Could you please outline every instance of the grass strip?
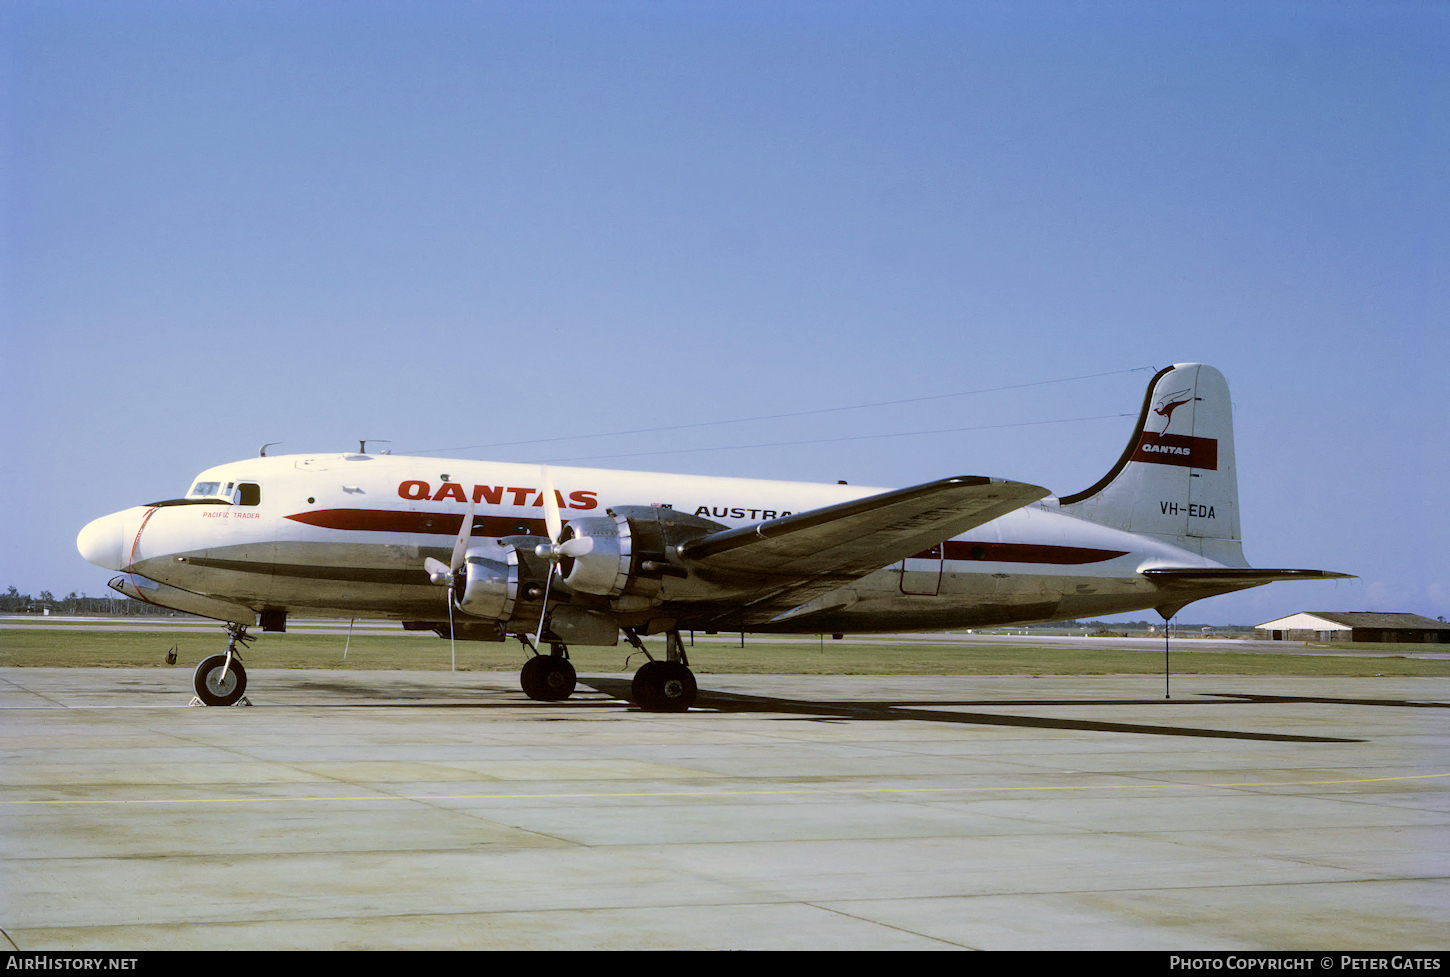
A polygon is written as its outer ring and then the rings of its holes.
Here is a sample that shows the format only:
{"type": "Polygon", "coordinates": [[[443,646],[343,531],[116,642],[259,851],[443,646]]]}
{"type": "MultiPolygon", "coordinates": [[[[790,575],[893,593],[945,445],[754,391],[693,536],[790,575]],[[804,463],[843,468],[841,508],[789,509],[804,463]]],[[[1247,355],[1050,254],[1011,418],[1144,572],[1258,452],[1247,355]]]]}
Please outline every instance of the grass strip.
{"type": "MultiPolygon", "coordinates": [[[[748,638],[743,650],[735,640],[702,642],[687,650],[696,673],[948,675],[1051,675],[1162,674],[1163,648],[1096,647],[1036,645],[1020,641],[1000,644],[930,640],[881,643],[861,641],[785,642],[748,638]]],[[[178,668],[192,669],[203,657],[225,651],[224,632],[126,631],[102,629],[91,630],[0,630],[0,665],[38,667],[166,667],[166,654],[175,648],[178,668]]],[[[241,655],[248,668],[450,669],[450,643],[431,634],[383,635],[353,634],[346,661],[342,660],[345,636],[292,632],[263,635],[241,655]]],[[[1192,651],[1189,639],[1172,645],[1172,673],[1307,676],[1450,676],[1450,661],[1397,657],[1192,651]]],[[[457,642],[457,668],[470,671],[517,670],[528,655],[518,642],[457,642]]],[[[577,646],[569,653],[580,672],[630,671],[644,661],[639,655],[626,662],[630,647],[622,643],[616,647],[577,646]]],[[[662,658],[663,641],[656,637],[645,643],[662,658]]]]}

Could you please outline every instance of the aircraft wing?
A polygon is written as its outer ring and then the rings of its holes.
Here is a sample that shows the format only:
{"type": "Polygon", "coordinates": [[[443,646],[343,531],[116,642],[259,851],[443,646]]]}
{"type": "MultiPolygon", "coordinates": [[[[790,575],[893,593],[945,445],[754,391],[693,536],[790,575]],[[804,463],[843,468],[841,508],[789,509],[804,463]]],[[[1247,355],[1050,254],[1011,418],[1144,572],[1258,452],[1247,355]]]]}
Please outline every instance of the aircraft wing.
{"type": "Polygon", "coordinates": [[[681,545],[680,556],[694,566],[736,574],[754,574],[777,581],[784,577],[835,583],[858,578],[1051,494],[1047,489],[1035,485],[973,476],[951,478],[786,516],[739,529],[723,530],[681,545]]]}

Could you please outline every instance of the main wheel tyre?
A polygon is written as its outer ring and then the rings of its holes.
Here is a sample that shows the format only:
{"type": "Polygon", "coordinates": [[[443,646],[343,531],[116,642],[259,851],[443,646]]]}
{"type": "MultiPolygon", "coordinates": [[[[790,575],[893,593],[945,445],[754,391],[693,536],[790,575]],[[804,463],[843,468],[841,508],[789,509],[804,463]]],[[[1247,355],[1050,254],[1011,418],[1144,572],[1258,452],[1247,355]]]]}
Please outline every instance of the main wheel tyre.
{"type": "Polygon", "coordinates": [[[215,655],[201,661],[194,674],[194,688],[196,696],[208,706],[230,706],[239,701],[244,694],[247,682],[245,669],[237,658],[233,657],[228,668],[226,655],[215,655]]]}
{"type": "Polygon", "coordinates": [[[688,667],[678,662],[649,661],[637,671],[632,683],[632,696],[635,702],[642,710],[664,712],[684,712],[693,704],[697,694],[697,684],[692,672],[688,667]]]}
{"type": "Polygon", "coordinates": [[[537,655],[527,660],[521,670],[520,678],[522,690],[532,699],[539,701],[561,701],[567,699],[576,688],[577,678],[575,669],[567,659],[556,656],[537,655]]]}

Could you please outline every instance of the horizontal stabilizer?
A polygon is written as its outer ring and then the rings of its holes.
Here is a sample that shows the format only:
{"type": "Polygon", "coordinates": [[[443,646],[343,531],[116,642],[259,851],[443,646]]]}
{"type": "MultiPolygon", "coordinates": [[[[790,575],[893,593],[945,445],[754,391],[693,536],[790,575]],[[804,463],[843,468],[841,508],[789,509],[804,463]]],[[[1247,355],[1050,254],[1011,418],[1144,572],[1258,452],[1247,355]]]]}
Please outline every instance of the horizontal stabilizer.
{"type": "Polygon", "coordinates": [[[1352,579],[1355,575],[1325,570],[1252,568],[1157,568],[1144,570],[1143,574],[1156,584],[1166,587],[1196,588],[1211,587],[1239,588],[1257,586],[1274,582],[1301,580],[1352,579]]]}
{"type": "Polygon", "coordinates": [[[780,576],[850,579],[862,576],[1047,496],[1049,490],[1029,484],[969,476],[941,480],[791,515],[746,527],[720,531],[682,545],[679,555],[689,562],[729,572],[780,576]]]}

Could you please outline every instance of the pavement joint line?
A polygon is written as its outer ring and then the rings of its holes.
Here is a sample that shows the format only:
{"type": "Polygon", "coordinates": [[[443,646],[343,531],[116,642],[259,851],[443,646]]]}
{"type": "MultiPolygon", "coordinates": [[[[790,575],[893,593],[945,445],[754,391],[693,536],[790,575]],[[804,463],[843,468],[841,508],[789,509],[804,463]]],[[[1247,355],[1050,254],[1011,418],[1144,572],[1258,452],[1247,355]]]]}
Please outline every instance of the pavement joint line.
{"type": "Polygon", "coordinates": [[[1157,784],[1145,783],[1108,785],[994,786],[895,788],[804,788],[710,791],[664,791],[422,795],[379,794],[346,796],[166,798],[148,799],[58,799],[0,800],[0,807],[26,806],[241,803],[309,802],[492,800],[652,797],[717,797],[795,795],[874,794],[926,794],[1005,791],[1158,790],[1177,788],[1214,789],[1365,784],[1434,779],[1450,777],[1450,772],[1392,777],[1313,781],[1157,784]]]}

